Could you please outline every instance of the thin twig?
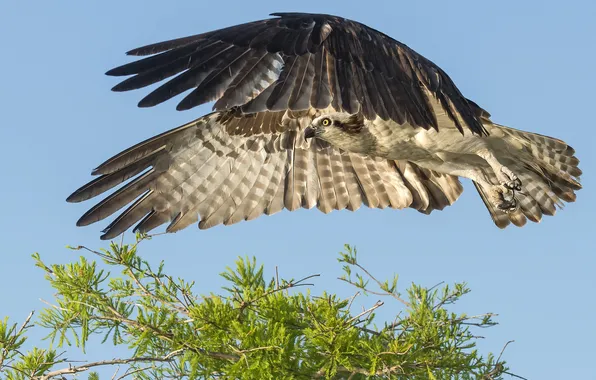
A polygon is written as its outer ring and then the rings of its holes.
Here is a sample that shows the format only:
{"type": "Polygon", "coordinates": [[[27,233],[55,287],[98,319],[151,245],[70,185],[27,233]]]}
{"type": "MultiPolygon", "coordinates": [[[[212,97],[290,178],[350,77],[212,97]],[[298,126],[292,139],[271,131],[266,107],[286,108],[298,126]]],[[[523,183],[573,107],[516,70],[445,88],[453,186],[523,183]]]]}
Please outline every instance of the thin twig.
{"type": "Polygon", "coordinates": [[[350,299],[349,304],[348,302],[347,310],[349,311],[353,302],[357,296],[358,296],[362,293],[359,291],[357,291],[350,299]]]}
{"type": "MultiPolygon", "coordinates": [[[[365,292],[376,295],[381,296],[391,296],[396,299],[403,304],[409,307],[410,307],[410,304],[395,294],[387,292],[383,292],[383,293],[375,291],[373,291],[369,289],[363,289],[365,292]]],[[[338,278],[338,279],[354,286],[361,288],[358,284],[345,278],[338,278]]]]}
{"type": "Polygon", "coordinates": [[[123,375],[117,378],[119,379],[116,380],[121,380],[127,377],[136,373],[142,372],[148,369],[152,368],[152,366],[148,366],[146,367],[140,368],[133,370],[129,372],[128,371],[123,375]]]}
{"type": "Polygon", "coordinates": [[[29,324],[30,321],[35,312],[35,310],[31,311],[25,320],[16,334],[17,336],[21,334],[24,330],[30,327],[29,324]]]}
{"type": "Polygon", "coordinates": [[[528,380],[527,378],[520,376],[506,371],[504,372],[503,373],[513,377],[518,378],[524,380],[528,380]]]}
{"type": "Polygon", "coordinates": [[[117,365],[116,369],[114,373],[111,378],[111,380],[114,380],[116,377],[120,369],[120,365],[117,365]]]}
{"type": "Polygon", "coordinates": [[[311,283],[302,283],[302,282],[314,277],[319,277],[321,274],[313,274],[315,275],[310,275],[301,279],[297,281],[292,281],[279,287],[267,291],[258,297],[252,300],[246,301],[243,300],[240,307],[240,311],[245,309],[252,304],[260,300],[261,299],[266,297],[277,292],[287,290],[291,288],[303,286],[315,286],[311,283]]]}
{"type": "Polygon", "coordinates": [[[440,282],[428,289],[428,292],[430,292],[439,286],[445,283],[445,281],[442,281],[440,282]]]}
{"type": "Polygon", "coordinates": [[[279,278],[278,267],[276,264],[275,268],[276,282],[276,288],[278,289],[280,287],[279,282],[279,278]]]}
{"type": "Polygon", "coordinates": [[[379,300],[370,308],[364,311],[348,320],[349,325],[350,324],[356,320],[357,320],[362,316],[366,314],[372,313],[374,310],[384,305],[384,302],[383,302],[379,300]]]}
{"type": "Polygon", "coordinates": [[[250,349],[243,350],[239,350],[234,347],[230,345],[229,347],[235,352],[240,355],[244,355],[244,354],[253,352],[257,351],[274,349],[281,350],[282,350],[282,348],[278,346],[274,346],[258,347],[250,349]]]}
{"type": "MultiPolygon", "coordinates": [[[[362,266],[356,262],[354,265],[356,266],[364,272],[370,278],[377,283],[377,284],[381,289],[384,285],[378,280],[367,270],[362,266]]],[[[396,294],[387,292],[388,295],[390,295],[400,302],[409,307],[411,305],[406,301],[404,300],[396,294]]]]}
{"type": "MultiPolygon", "coordinates": [[[[141,282],[129,266],[128,271],[129,275],[146,296],[151,298],[161,303],[165,304],[183,314],[189,315],[188,309],[185,307],[179,306],[171,302],[169,302],[158,297],[154,294],[149,291],[141,282]]],[[[176,297],[176,298],[180,304],[186,306],[182,301],[176,297]]]]}
{"type": "MultiPolygon", "coordinates": [[[[398,365],[382,369],[372,372],[366,369],[357,367],[347,368],[343,366],[338,366],[336,369],[337,373],[341,373],[358,374],[365,375],[369,376],[374,375],[378,376],[383,375],[395,374],[399,372],[403,372],[403,368],[398,365]]],[[[326,373],[325,370],[320,370],[315,374],[315,378],[325,377],[326,373]]]]}
{"type": "MultiPolygon", "coordinates": [[[[20,369],[7,364],[5,364],[1,366],[3,367],[1,368],[7,368],[12,370],[20,373],[25,376],[23,377],[25,378],[29,377],[29,374],[20,369]]],[[[2,372],[1,370],[0,372],[2,372]]]]}
{"type": "Polygon", "coordinates": [[[507,342],[502,349],[497,359],[497,362],[500,362],[500,360],[505,350],[509,344],[515,342],[514,340],[511,340],[507,342]]]}

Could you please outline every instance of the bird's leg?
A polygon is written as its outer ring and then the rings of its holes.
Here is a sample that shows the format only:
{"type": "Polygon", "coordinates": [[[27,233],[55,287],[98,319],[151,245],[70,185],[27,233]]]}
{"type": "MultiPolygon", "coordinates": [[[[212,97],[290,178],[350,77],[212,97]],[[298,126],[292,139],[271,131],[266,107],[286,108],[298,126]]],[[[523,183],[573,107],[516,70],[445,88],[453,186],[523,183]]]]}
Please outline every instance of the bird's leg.
{"type": "Polygon", "coordinates": [[[496,208],[504,212],[511,212],[516,211],[518,207],[518,203],[515,197],[514,189],[504,184],[496,185],[492,184],[490,179],[485,171],[489,168],[468,167],[445,161],[432,159],[434,160],[421,160],[416,162],[419,166],[424,167],[444,173],[470,179],[478,184],[486,190],[490,201],[496,208]]]}
{"type": "Polygon", "coordinates": [[[493,170],[497,178],[501,184],[505,187],[513,191],[521,191],[522,187],[521,188],[522,184],[516,174],[512,172],[509,168],[501,164],[492,152],[485,148],[476,152],[476,154],[487,162],[493,170]]]}

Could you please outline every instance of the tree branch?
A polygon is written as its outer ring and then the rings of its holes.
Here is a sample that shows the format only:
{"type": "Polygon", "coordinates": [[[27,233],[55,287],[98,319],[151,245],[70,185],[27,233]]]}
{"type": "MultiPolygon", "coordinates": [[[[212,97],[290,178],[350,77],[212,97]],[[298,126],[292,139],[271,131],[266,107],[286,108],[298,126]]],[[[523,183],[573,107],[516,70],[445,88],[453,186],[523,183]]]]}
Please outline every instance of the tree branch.
{"type": "Polygon", "coordinates": [[[169,362],[173,361],[175,357],[182,354],[184,350],[177,350],[165,356],[161,357],[143,357],[123,359],[117,359],[93,362],[78,366],[70,366],[66,368],[49,372],[45,375],[34,378],[40,380],[48,380],[57,377],[86,371],[94,367],[119,364],[126,364],[140,362],[169,362]]]}

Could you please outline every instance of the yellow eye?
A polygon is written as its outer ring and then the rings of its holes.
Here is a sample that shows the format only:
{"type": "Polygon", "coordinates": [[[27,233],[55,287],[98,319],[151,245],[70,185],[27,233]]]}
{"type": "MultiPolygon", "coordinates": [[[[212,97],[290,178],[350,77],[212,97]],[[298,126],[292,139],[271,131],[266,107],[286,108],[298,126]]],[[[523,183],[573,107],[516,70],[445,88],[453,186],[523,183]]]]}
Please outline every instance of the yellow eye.
{"type": "Polygon", "coordinates": [[[328,118],[324,118],[322,121],[322,125],[325,126],[329,126],[331,124],[331,120],[328,118]]]}

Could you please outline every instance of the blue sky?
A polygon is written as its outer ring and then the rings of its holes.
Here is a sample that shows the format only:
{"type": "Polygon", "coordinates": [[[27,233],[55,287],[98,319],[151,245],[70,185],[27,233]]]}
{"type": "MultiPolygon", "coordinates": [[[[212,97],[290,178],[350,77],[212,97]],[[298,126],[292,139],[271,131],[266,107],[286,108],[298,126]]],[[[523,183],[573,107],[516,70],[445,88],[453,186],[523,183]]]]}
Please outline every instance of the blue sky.
{"type": "MultiPolygon", "coordinates": [[[[197,292],[215,291],[223,284],[217,275],[239,255],[256,255],[272,275],[276,264],[285,277],[298,277],[321,272],[313,291],[331,290],[347,296],[354,292],[335,279],[341,273],[336,257],[345,242],[357,246],[363,265],[382,279],[399,272],[402,290],[412,282],[430,286],[440,282],[467,281],[473,291],[456,308],[471,314],[498,312],[498,326],[484,331],[480,349],[498,353],[508,340],[516,340],[504,354],[514,372],[532,379],[586,378],[593,370],[596,334],[593,321],[596,308],[593,298],[596,285],[594,170],[596,166],[594,104],[596,45],[596,3],[586,1],[457,1],[370,1],[364,2],[304,1],[283,5],[277,1],[248,2],[232,0],[223,2],[138,0],[123,2],[3,2],[0,6],[0,40],[4,53],[0,63],[2,82],[0,89],[0,157],[2,164],[0,230],[1,241],[0,314],[22,321],[30,310],[43,308],[40,298],[51,300],[51,292],[29,255],[37,250],[47,262],[67,262],[78,257],[64,245],[107,246],[98,240],[103,223],[84,228],[75,227],[76,219],[93,204],[68,204],[63,200],[75,189],[90,179],[90,170],[110,156],[146,138],[207,113],[210,105],[177,113],[174,100],[149,110],[135,107],[146,91],[113,94],[109,89],[118,82],[102,73],[129,60],[123,52],[151,42],[189,35],[262,18],[275,11],[299,11],[335,14],[360,21],[400,40],[444,68],[463,93],[491,112],[494,122],[564,139],[576,149],[584,175],[578,201],[541,223],[503,230],[496,229],[470,182],[464,181],[465,192],[454,206],[426,217],[412,210],[376,210],[342,211],[325,215],[315,210],[286,213],[200,232],[195,226],[173,235],[162,236],[142,245],[141,255],[155,263],[164,258],[170,274],[197,281],[197,292]]],[[[393,316],[401,306],[388,301],[380,315],[393,316]]],[[[91,355],[112,354],[111,348],[92,345],[91,355]]],[[[377,299],[369,297],[361,302],[371,306],[377,299]]],[[[75,352],[73,360],[84,356],[75,352]]]]}

